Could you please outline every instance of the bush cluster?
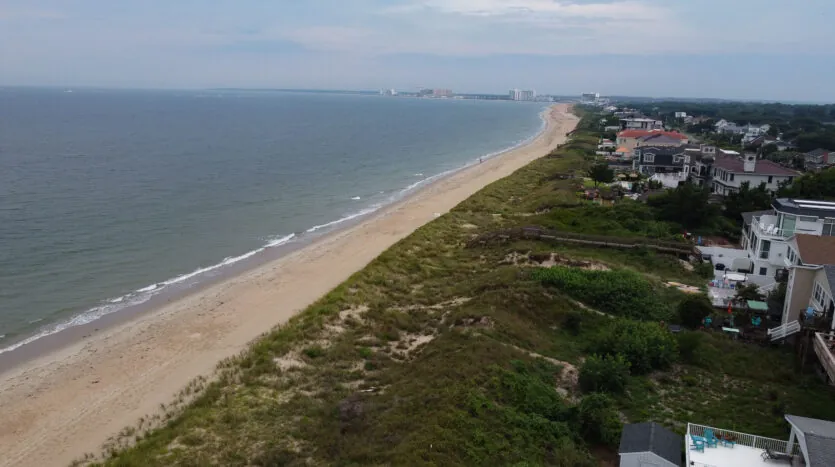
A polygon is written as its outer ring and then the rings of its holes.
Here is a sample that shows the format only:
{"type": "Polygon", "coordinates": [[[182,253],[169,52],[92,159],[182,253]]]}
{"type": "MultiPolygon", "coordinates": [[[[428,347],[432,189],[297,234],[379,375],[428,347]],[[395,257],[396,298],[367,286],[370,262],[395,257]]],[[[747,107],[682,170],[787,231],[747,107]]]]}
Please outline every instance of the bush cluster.
{"type": "Polygon", "coordinates": [[[589,347],[591,353],[614,356],[619,355],[629,362],[632,374],[645,374],[651,371],[669,368],[671,364],[675,362],[678,356],[678,347],[676,339],[665,327],[655,323],[620,319],[614,320],[592,337],[589,347]]]}
{"type": "Polygon", "coordinates": [[[568,295],[591,307],[608,314],[644,320],[668,320],[672,315],[672,307],[662,299],[649,281],[639,274],[628,270],[603,271],[595,270],[587,270],[562,266],[556,266],[551,268],[537,270],[533,272],[534,278],[546,285],[556,287],[568,295]]]}

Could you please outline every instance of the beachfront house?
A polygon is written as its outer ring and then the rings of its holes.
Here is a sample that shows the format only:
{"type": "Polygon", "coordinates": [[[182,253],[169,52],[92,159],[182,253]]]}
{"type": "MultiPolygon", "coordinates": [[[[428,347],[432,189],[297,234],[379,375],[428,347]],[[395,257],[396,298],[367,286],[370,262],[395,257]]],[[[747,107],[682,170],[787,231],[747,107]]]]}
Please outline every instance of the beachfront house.
{"type": "Polygon", "coordinates": [[[682,437],[654,422],[643,423],[628,424],[623,427],[619,449],[620,467],[678,467],[681,463],[681,447],[682,437]]]}
{"type": "Polygon", "coordinates": [[[718,195],[724,196],[738,191],[743,183],[747,182],[752,189],[762,184],[765,184],[767,190],[774,193],[783,183],[789,183],[800,174],[793,170],[784,167],[770,160],[758,160],[757,155],[752,153],[747,153],[742,156],[717,155],[712,165],[711,182],[711,191],[718,195]]]}
{"type": "Polygon", "coordinates": [[[621,129],[626,130],[663,130],[663,123],[662,121],[649,118],[622,118],[620,121],[621,129]]]}
{"type": "Polygon", "coordinates": [[[672,132],[657,130],[624,130],[617,134],[616,144],[619,148],[622,147],[631,152],[638,146],[679,146],[683,144],[687,144],[689,140],[686,135],[676,132],[672,132]],[[663,139],[654,139],[661,136],[667,137],[663,139]],[[654,138],[647,140],[648,137],[654,138]]]}
{"type": "Polygon", "coordinates": [[[642,146],[635,148],[633,162],[635,170],[644,175],[651,175],[659,173],[671,174],[669,173],[683,174],[682,181],[686,180],[690,167],[690,160],[683,146],[642,146]]]}
{"type": "Polygon", "coordinates": [[[716,147],[708,145],[694,145],[685,145],[685,152],[689,157],[690,162],[689,177],[690,181],[698,186],[709,185],[712,174],[712,169],[716,156],[716,147]]]}
{"type": "Polygon", "coordinates": [[[782,465],[792,467],[835,467],[835,422],[792,415],[784,415],[789,425],[789,435],[784,439],[776,439],[720,428],[688,423],[685,438],[685,465],[696,467],[760,467],[772,465],[782,465]]]}
{"type": "Polygon", "coordinates": [[[788,254],[787,245],[789,240],[797,234],[804,234],[816,236],[835,236],[835,202],[831,202],[778,198],[772,204],[772,209],[765,214],[760,213],[743,213],[743,218],[748,214],[750,218],[750,224],[743,226],[741,244],[753,264],[753,273],[762,276],[775,277],[778,271],[787,269],[786,259],[788,254]]]}

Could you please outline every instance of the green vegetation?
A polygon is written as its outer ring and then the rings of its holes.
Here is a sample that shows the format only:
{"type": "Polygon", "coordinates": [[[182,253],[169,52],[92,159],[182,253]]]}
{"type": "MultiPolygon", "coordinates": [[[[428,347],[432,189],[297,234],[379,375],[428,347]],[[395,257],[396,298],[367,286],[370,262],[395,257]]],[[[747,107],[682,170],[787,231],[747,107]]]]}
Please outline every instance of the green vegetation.
{"type": "Polygon", "coordinates": [[[778,196],[805,199],[835,200],[835,168],[830,168],[819,172],[806,174],[794,181],[791,185],[783,187],[778,191],[778,196]]]}
{"type": "Polygon", "coordinates": [[[590,355],[585,361],[580,369],[578,382],[581,389],[585,392],[607,392],[617,394],[623,393],[627,384],[630,373],[630,364],[623,355],[604,356],[590,355]]]}
{"type": "Polygon", "coordinates": [[[670,292],[668,288],[654,284],[639,273],[627,270],[603,271],[560,266],[535,270],[532,276],[546,285],[558,288],[565,294],[580,301],[584,304],[607,314],[639,319],[660,320],[669,320],[672,316],[672,310],[669,299],[674,299],[676,294],[670,292]]]}
{"type": "Polygon", "coordinates": [[[688,295],[678,304],[678,319],[680,324],[689,328],[694,329],[698,328],[702,325],[704,318],[712,314],[714,310],[710,301],[705,295],[688,295]]]}
{"type": "Polygon", "coordinates": [[[630,364],[631,371],[635,374],[646,374],[653,370],[667,369],[676,361],[678,354],[677,343],[674,337],[663,324],[626,320],[613,320],[592,336],[588,349],[593,353],[605,355],[622,355],[630,364]]]}
{"type": "Polygon", "coordinates": [[[673,336],[662,322],[675,321],[686,296],[665,284],[666,280],[701,285],[705,279],[673,256],[641,250],[605,249],[519,238],[472,247],[473,238],[506,229],[532,225],[588,233],[672,239],[677,225],[657,216],[656,208],[626,201],[606,208],[581,202],[575,194],[577,181],[594,161],[596,115],[583,119],[571,143],[488,187],[392,247],[351,278],[284,325],[267,333],[243,353],[222,363],[214,380],[191,387],[180,405],[166,406],[150,428],[144,423],[115,440],[99,463],[112,466],[295,465],[600,465],[590,453],[613,452],[623,421],[657,420],[682,433],[688,421],[783,438],[787,433],[782,412],[835,419],[835,406],[827,387],[813,376],[794,372],[791,352],[740,343],[712,333],[696,332],[673,336]]]}
{"type": "Polygon", "coordinates": [[[594,187],[597,188],[600,184],[605,183],[611,183],[614,179],[615,175],[613,170],[604,162],[593,165],[588,171],[588,176],[592,179],[594,183],[594,187]]]}

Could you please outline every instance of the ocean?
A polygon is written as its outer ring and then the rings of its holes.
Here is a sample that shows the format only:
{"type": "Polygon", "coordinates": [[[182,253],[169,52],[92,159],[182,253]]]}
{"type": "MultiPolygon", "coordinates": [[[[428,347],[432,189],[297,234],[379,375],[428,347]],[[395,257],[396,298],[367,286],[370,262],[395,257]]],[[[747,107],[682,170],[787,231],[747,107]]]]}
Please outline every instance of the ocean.
{"type": "Polygon", "coordinates": [[[88,323],[146,301],[170,288],[189,289],[219,276],[225,269],[278,248],[305,242],[361,219],[441,176],[529,140],[542,129],[542,104],[530,103],[256,91],[154,91],[0,88],[0,354],[68,328],[88,323]]]}

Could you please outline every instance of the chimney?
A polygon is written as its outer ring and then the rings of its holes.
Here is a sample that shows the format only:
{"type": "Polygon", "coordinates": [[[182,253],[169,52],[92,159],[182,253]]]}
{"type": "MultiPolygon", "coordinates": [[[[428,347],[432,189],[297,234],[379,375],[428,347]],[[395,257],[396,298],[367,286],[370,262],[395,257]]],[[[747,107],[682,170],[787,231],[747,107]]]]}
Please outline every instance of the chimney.
{"type": "Polygon", "coordinates": [[[754,173],[756,166],[756,154],[751,153],[747,153],[743,155],[744,168],[744,172],[749,173],[754,173]]]}

